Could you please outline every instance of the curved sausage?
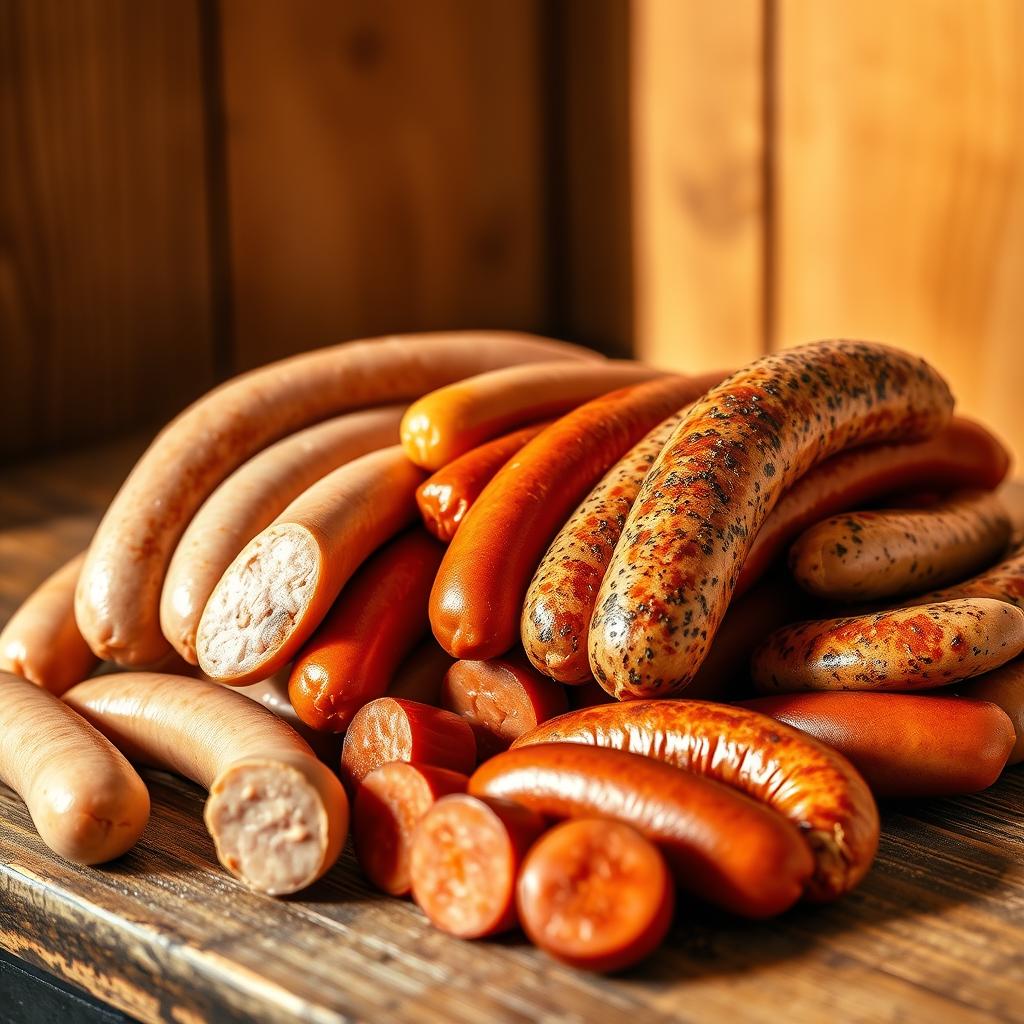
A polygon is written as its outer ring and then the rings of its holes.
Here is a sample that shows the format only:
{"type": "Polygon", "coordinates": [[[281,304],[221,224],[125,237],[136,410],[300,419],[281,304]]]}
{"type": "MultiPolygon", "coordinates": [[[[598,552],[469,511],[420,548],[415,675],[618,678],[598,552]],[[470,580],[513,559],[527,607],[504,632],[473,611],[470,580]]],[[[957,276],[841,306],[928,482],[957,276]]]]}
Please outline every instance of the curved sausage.
{"type": "Polygon", "coordinates": [[[789,692],[803,690],[882,690],[903,691],[943,686],[993,670],[1024,651],[1024,610],[990,599],[968,599],[829,620],[801,622],[775,631],[752,655],[751,674],[759,692],[789,692]]]}
{"type": "Polygon", "coordinates": [[[1009,453],[997,438],[980,425],[961,417],[955,417],[943,428],[927,440],[864,446],[832,456],[795,481],[782,495],[757,534],[740,571],[734,597],[743,594],[802,531],[833,515],[860,507],[890,493],[912,489],[938,488],[942,492],[963,488],[995,489],[1005,477],[1010,465],[1009,453]]]}
{"type": "Polygon", "coordinates": [[[674,885],[660,853],[646,838],[625,823],[596,819],[579,819],[561,824],[543,835],[526,856],[517,885],[517,904],[520,923],[531,941],[550,955],[571,966],[601,972],[618,971],[635,964],[653,952],[663,941],[671,924],[675,899],[674,885]]]}
{"type": "Polygon", "coordinates": [[[809,845],[815,859],[815,872],[807,893],[817,900],[832,899],[853,888],[869,870],[877,848],[879,833],[878,811],[867,785],[845,758],[806,735],[745,708],[692,700],[667,700],[604,705],[573,712],[544,724],[513,746],[569,742],[620,749],[656,758],[737,789],[772,808],[796,826],[809,845]]]}
{"type": "Polygon", "coordinates": [[[901,602],[905,607],[968,598],[989,598],[1024,608],[1024,546],[1020,546],[1001,563],[969,579],[901,602]]]}
{"type": "Polygon", "coordinates": [[[818,597],[846,601],[873,600],[904,595],[963,578],[995,560],[1005,549],[1011,534],[1011,520],[999,497],[989,492],[969,492],[921,509],[892,509],[852,512],[824,520],[803,533],[790,550],[789,565],[793,576],[804,589],[818,597]]]}
{"type": "Polygon", "coordinates": [[[509,799],[549,817],[604,817],[626,822],[656,844],[665,856],[682,888],[742,916],[761,918],[781,913],[797,900],[812,875],[813,863],[809,850],[794,827],[769,808],[712,780],[641,755],[571,743],[547,743],[511,749],[482,764],[470,778],[469,791],[473,795],[509,799]]]}
{"type": "Polygon", "coordinates": [[[409,407],[401,423],[401,443],[409,459],[416,464],[433,471],[497,436],[526,424],[561,415],[581,404],[608,392],[667,375],[665,371],[627,360],[603,360],[591,363],[569,362],[504,367],[450,384],[421,397],[409,407]]]}
{"type": "Polygon", "coordinates": [[[444,676],[455,661],[436,642],[431,635],[406,658],[396,671],[389,684],[386,696],[411,700],[439,707],[444,676]]]}
{"type": "Polygon", "coordinates": [[[432,474],[417,490],[416,499],[425,527],[442,542],[450,542],[463,518],[494,475],[529,441],[553,422],[545,420],[494,439],[468,451],[432,474]]]}
{"type": "Polygon", "coordinates": [[[147,824],[150,811],[149,793],[144,783],[122,754],[104,737],[54,695],[25,679],[0,671],[0,781],[13,788],[24,801],[40,838],[58,855],[77,864],[100,864],[122,855],[133,846],[147,824]]]}
{"type": "Polygon", "coordinates": [[[219,581],[203,611],[197,635],[197,654],[202,672],[221,682],[238,686],[273,673],[290,660],[325,617],[344,585],[368,556],[415,519],[414,493],[423,472],[408,462],[398,445],[357,458],[326,476],[293,501],[273,524],[246,545],[219,581]]]}
{"type": "Polygon", "coordinates": [[[348,801],[339,781],[289,725],[244,695],[213,683],[185,677],[147,673],[126,673],[103,676],[82,683],[67,692],[63,699],[112,741],[129,759],[181,774],[210,792],[203,815],[222,866],[250,887],[273,896],[296,892],[320,878],[338,858],[347,835],[348,801]]]}
{"type": "Polygon", "coordinates": [[[1012,765],[1024,762],[1024,660],[1018,659],[955,689],[958,695],[975,701],[990,702],[1000,708],[1009,718],[1016,734],[1016,740],[1006,763],[1012,765]]]}
{"type": "Polygon", "coordinates": [[[411,856],[411,884],[413,898],[436,928],[462,938],[478,938],[506,931],[516,925],[515,886],[525,853],[545,828],[542,817],[515,803],[453,794],[439,799],[422,819],[414,835],[411,856]]]}
{"type": "Polygon", "coordinates": [[[483,760],[505,749],[516,739],[541,723],[569,710],[565,689],[559,684],[535,671],[522,652],[512,652],[505,656],[487,661],[456,661],[447,672],[442,689],[442,706],[464,718],[472,727],[476,740],[478,759],[483,760]]]}
{"type": "Polygon", "coordinates": [[[460,378],[517,363],[596,357],[577,346],[510,332],[452,332],[351,342],[281,360],[235,378],[194,403],[167,426],[145,452],[110,505],[90,545],[76,594],[76,617],[83,636],[98,656],[125,665],[155,664],[169,649],[159,627],[159,603],[165,572],[173,550],[192,516],[214,488],[242,463],[269,444],[304,427],[352,409],[412,399],[460,378]]]}
{"type": "Polygon", "coordinates": [[[463,521],[445,555],[431,596],[430,620],[439,643],[455,657],[479,660],[501,655],[517,644],[523,602],[530,579],[548,544],[578,502],[617,459],[659,421],[703,392],[711,382],[706,378],[669,377],[634,386],[597,398],[561,418],[532,440],[489,483],[463,521]]]}
{"type": "Polygon", "coordinates": [[[896,798],[942,796],[976,792],[994,783],[1005,765],[1015,737],[1008,717],[995,703],[944,696],[855,692],[797,694],[768,697],[742,702],[741,706],[779,720],[810,735],[845,755],[863,776],[877,798],[896,798]]]}
{"type": "Polygon", "coordinates": [[[783,490],[815,464],[844,448],[886,439],[923,437],[937,430],[949,419],[953,401],[945,382],[921,359],[875,343],[823,342],[761,358],[710,391],[684,417],[649,472],[627,520],[599,592],[589,638],[591,668],[599,682],[620,697],[664,696],[684,690],[698,669],[725,612],[753,539],[783,490]]]}
{"type": "Polygon", "coordinates": [[[343,732],[358,709],[373,699],[384,695],[401,661],[428,632],[427,607],[429,594],[444,549],[423,530],[417,528],[398,536],[368,558],[345,587],[316,632],[299,651],[289,677],[288,688],[291,703],[301,720],[318,731],[343,732]]]}
{"type": "Polygon", "coordinates": [[[525,651],[536,668],[561,682],[576,685],[592,678],[588,657],[587,636],[599,588],[623,526],[643,480],[683,415],[677,411],[657,425],[605,474],[560,529],[539,564],[528,587],[521,618],[521,638],[525,651]]]}
{"type": "Polygon", "coordinates": [[[362,455],[396,443],[403,406],[395,405],[346,414],[296,433],[260,452],[236,470],[210,495],[189,524],[173,553],[163,584],[160,607],[162,633],[187,662],[197,664],[195,645],[199,620],[214,587],[243,547],[274,520],[290,502],[328,473],[362,455]]]}
{"type": "Polygon", "coordinates": [[[341,778],[350,791],[355,791],[358,785],[371,771],[390,761],[415,762],[444,768],[467,775],[473,770],[477,757],[475,741],[472,730],[466,721],[449,711],[405,699],[386,697],[369,702],[355,714],[345,735],[341,761],[341,778]]]}
{"type": "Polygon", "coordinates": [[[416,827],[433,804],[442,796],[465,791],[468,780],[466,775],[430,765],[393,761],[380,766],[366,776],[358,788],[353,811],[353,836],[356,857],[366,877],[380,890],[394,896],[405,896],[411,889],[410,863],[411,847],[416,827]]]}
{"type": "Polygon", "coordinates": [[[68,688],[88,676],[98,663],[96,658],[79,631],[74,614],[74,593],[85,556],[83,552],[58,569],[27,597],[0,632],[0,670],[18,675],[59,696],[68,688]]]}

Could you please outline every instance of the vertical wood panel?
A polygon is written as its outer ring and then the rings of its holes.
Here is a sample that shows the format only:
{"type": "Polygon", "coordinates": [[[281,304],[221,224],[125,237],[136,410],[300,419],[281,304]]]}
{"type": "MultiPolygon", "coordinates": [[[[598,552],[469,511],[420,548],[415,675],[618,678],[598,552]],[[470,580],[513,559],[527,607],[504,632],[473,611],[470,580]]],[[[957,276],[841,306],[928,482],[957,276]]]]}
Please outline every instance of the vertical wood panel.
{"type": "Polygon", "coordinates": [[[295,0],[222,0],[228,176],[237,366],[250,366],[283,353],[352,337],[399,330],[467,326],[539,327],[545,316],[539,10],[534,0],[373,0],[295,0]]]}
{"type": "Polygon", "coordinates": [[[885,0],[790,0],[780,6],[777,206],[778,345],[840,335],[877,338],[921,352],[949,376],[963,409],[993,425],[1024,455],[1024,422],[1018,413],[1024,385],[1024,130],[1024,6],[1014,0],[907,0],[896,5],[885,0]]]}
{"type": "Polygon", "coordinates": [[[211,382],[210,307],[199,38],[196,6],[171,0],[3,0],[0,11],[0,325],[0,456],[109,435],[137,422],[165,418],[211,382]]]}
{"type": "Polygon", "coordinates": [[[764,203],[763,68],[764,33],[762,0],[735,0],[718,4],[695,0],[634,0],[632,33],[633,189],[635,268],[635,311],[638,355],[664,365],[699,371],[755,358],[763,352],[764,203]]]}

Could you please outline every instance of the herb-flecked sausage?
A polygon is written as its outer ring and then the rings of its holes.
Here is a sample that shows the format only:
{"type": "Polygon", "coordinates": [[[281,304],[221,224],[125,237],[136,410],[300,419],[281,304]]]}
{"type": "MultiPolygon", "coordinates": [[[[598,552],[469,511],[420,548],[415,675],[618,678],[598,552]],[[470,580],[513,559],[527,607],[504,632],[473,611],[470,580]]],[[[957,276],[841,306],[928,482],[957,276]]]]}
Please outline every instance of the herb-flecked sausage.
{"type": "Polygon", "coordinates": [[[933,603],[963,598],[989,598],[1024,608],[1024,546],[1020,546],[1000,563],[969,579],[901,602],[907,606],[933,603]]]}

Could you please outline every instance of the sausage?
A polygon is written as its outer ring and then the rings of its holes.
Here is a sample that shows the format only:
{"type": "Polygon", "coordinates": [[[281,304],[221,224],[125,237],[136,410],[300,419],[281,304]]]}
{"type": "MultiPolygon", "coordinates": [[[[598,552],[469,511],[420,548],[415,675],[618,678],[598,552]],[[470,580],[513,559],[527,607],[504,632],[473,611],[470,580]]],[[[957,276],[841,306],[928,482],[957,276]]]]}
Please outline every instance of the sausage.
{"type": "Polygon", "coordinates": [[[387,689],[387,696],[407,699],[439,707],[444,676],[455,661],[436,642],[431,635],[406,658],[396,671],[387,689]]]}
{"type": "Polygon", "coordinates": [[[99,864],[120,856],[132,847],[147,824],[150,811],[149,791],[124,756],[105,738],[53,694],[28,681],[7,672],[0,672],[0,781],[13,788],[24,801],[40,838],[59,856],[79,864],[99,864]]]}
{"type": "Polygon", "coordinates": [[[489,441],[465,453],[432,474],[417,490],[416,499],[425,527],[442,542],[450,542],[462,520],[488,482],[523,446],[553,421],[545,420],[489,441]]]}
{"type": "Polygon", "coordinates": [[[599,682],[619,697],[663,696],[684,690],[693,678],[722,619],[754,537],[783,490],[815,464],[845,448],[885,439],[927,437],[948,420],[953,400],[943,379],[921,359],[871,342],[822,342],[761,358],[710,391],[683,418],[646,477],[624,527],[599,591],[589,637],[591,669],[599,682]]]}
{"type": "Polygon", "coordinates": [[[569,710],[565,689],[561,685],[535,671],[520,650],[500,658],[484,661],[456,661],[446,674],[442,692],[442,706],[464,718],[470,725],[475,735],[478,758],[483,760],[505,749],[517,738],[547,720],[569,710]]]}
{"type": "Polygon", "coordinates": [[[0,670],[18,675],[59,696],[68,688],[88,676],[97,665],[97,659],[80,633],[74,615],[74,592],[85,556],[84,551],[57,570],[29,595],[0,632],[0,670]]]}
{"type": "Polygon", "coordinates": [[[528,657],[537,669],[566,684],[578,684],[592,678],[588,657],[587,636],[599,588],[607,566],[644,477],[682,417],[677,411],[657,425],[605,474],[560,529],[539,564],[528,587],[521,618],[521,639],[528,657]]]}
{"type": "Polygon", "coordinates": [[[449,711],[401,698],[382,697],[368,703],[355,714],[345,735],[341,760],[341,778],[350,791],[354,791],[360,782],[372,771],[381,765],[391,761],[415,762],[448,769],[468,775],[476,764],[476,747],[472,730],[466,721],[449,711]]]}
{"type": "Polygon", "coordinates": [[[561,418],[532,440],[489,483],[463,521],[445,555],[431,596],[430,615],[433,631],[440,644],[454,657],[481,660],[501,655],[518,643],[520,618],[527,586],[549,542],[579,501],[616,460],[658,422],[708,388],[708,378],[669,377],[634,386],[597,398],[561,418]]]}
{"type": "Polygon", "coordinates": [[[429,470],[436,470],[483,443],[520,426],[560,415],[603,394],[634,384],[666,376],[666,372],[628,360],[603,360],[587,364],[578,361],[505,367],[449,384],[420,398],[409,407],[401,423],[401,442],[410,461],[429,470]]]}
{"type": "Polygon", "coordinates": [[[657,845],[669,863],[680,887],[744,917],[763,918],[783,912],[799,898],[814,869],[810,851],[794,827],[771,809],[719,783],[659,761],[627,752],[571,743],[548,743],[509,750],[484,763],[471,777],[468,791],[474,795],[512,800],[550,818],[589,817],[613,818],[631,825],[657,845]]]}
{"type": "Polygon", "coordinates": [[[430,590],[444,549],[422,529],[416,528],[390,541],[368,559],[348,583],[323,622],[299,652],[289,678],[288,689],[291,702],[301,720],[318,731],[343,732],[357,710],[372,699],[383,696],[402,659],[429,633],[427,606],[430,590]]]}
{"type": "Polygon", "coordinates": [[[927,440],[871,445],[839,453],[812,468],[783,493],[761,527],[739,572],[735,597],[747,591],[789,544],[807,528],[832,515],[860,507],[897,490],[938,488],[943,492],[960,488],[995,489],[1009,470],[1010,455],[998,439],[980,425],[961,417],[954,417],[947,425],[927,440]]]}
{"type": "Polygon", "coordinates": [[[858,770],[878,798],[896,798],[942,796],[976,792],[992,784],[1002,771],[1014,742],[1014,730],[1006,714],[995,703],[944,696],[857,692],[787,694],[745,701],[739,705],[800,729],[843,754],[858,770]]]}
{"type": "Polygon", "coordinates": [[[413,898],[436,928],[461,938],[479,938],[509,930],[516,925],[515,888],[520,867],[529,848],[545,828],[542,817],[515,803],[453,794],[439,799],[420,822],[413,839],[411,855],[411,881],[413,898]]]}
{"type": "Polygon", "coordinates": [[[172,556],[163,585],[160,606],[160,623],[164,636],[188,663],[198,664],[195,647],[199,618],[217,582],[243,547],[274,520],[290,502],[332,470],[366,453],[396,443],[403,406],[394,405],[342,415],[287,437],[254,456],[229,476],[207,499],[187,527],[172,556]]]}
{"type": "Polygon", "coordinates": [[[869,870],[877,848],[879,832],[878,810],[865,782],[845,758],[806,735],[747,709],[691,699],[593,706],[549,721],[515,743],[514,748],[531,744],[571,742],[631,751],[661,760],[737,789],[772,808],[798,828],[814,855],[815,870],[807,895],[816,900],[830,900],[853,888],[869,870]]]}
{"type": "Polygon", "coordinates": [[[295,499],[270,526],[246,545],[219,581],[202,614],[197,635],[197,653],[201,670],[212,678],[235,686],[272,674],[290,660],[325,617],[343,587],[366,557],[415,519],[414,493],[423,472],[408,462],[398,445],[362,456],[332,472],[295,499]]]}
{"type": "Polygon", "coordinates": [[[1024,544],[1000,563],[967,580],[902,601],[903,606],[911,606],[968,598],[989,598],[1024,608],[1024,544]]]}
{"type": "Polygon", "coordinates": [[[70,689],[63,699],[112,741],[129,759],[181,774],[210,792],[203,815],[221,865],[251,888],[273,896],[293,893],[310,885],[331,867],[341,852],[348,831],[348,801],[339,781],[291,727],[265,708],[236,691],[203,680],[151,673],[125,673],[96,677],[70,689]]]}
{"type": "Polygon", "coordinates": [[[752,655],[751,672],[756,688],[764,693],[806,690],[881,690],[904,691],[942,686],[991,671],[1024,651],[1024,610],[989,599],[965,599],[829,620],[800,622],[774,632],[752,655]]]}
{"type": "Polygon", "coordinates": [[[653,952],[663,941],[671,924],[675,898],[674,886],[662,856],[649,841],[627,824],[599,819],[579,819],[561,824],[545,834],[528,852],[517,885],[517,904],[520,923],[531,941],[550,955],[572,967],[604,972],[618,971],[635,964],[653,952]]]}
{"type": "Polygon", "coordinates": [[[516,363],[595,358],[594,354],[572,345],[510,332],[450,332],[351,342],[281,360],[227,382],[189,407],[160,433],[132,471],[108,509],[90,545],[76,593],[76,617],[83,636],[99,657],[132,666],[156,663],[169,649],[159,626],[160,595],[171,554],[189,521],[214,488],[241,464],[270,443],[324,419],[359,407],[409,400],[460,378],[516,363]]]}
{"type": "Polygon", "coordinates": [[[380,890],[394,896],[406,896],[411,889],[410,860],[412,840],[417,825],[433,804],[441,797],[451,793],[465,792],[468,776],[434,766],[395,761],[383,764],[367,775],[358,788],[353,811],[353,836],[356,857],[366,877],[380,890]]]}
{"type": "Polygon", "coordinates": [[[995,704],[1008,716],[1015,731],[1016,739],[1007,761],[1007,766],[1024,762],[1024,660],[1018,659],[956,688],[957,694],[965,698],[995,704]]]}
{"type": "Polygon", "coordinates": [[[804,589],[818,597],[845,601],[874,600],[912,593],[963,578],[994,561],[1005,549],[1011,534],[1011,520],[999,497],[989,492],[967,492],[925,508],[851,512],[822,521],[801,535],[789,552],[789,566],[794,577],[804,589]]]}

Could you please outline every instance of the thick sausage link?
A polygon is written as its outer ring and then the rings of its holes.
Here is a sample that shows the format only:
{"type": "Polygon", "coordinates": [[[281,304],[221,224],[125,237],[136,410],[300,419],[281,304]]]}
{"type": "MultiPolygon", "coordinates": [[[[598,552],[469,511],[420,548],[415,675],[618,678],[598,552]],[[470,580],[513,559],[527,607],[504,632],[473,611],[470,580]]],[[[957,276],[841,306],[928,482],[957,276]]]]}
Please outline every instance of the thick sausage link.
{"type": "Polygon", "coordinates": [[[720,624],[755,535],[783,491],[818,462],[845,448],[875,441],[929,436],[945,424],[953,406],[945,381],[922,360],[879,344],[843,342],[823,342],[762,358],[710,391],[685,415],[648,474],[628,518],[601,586],[590,631],[590,663],[596,679],[620,697],[664,696],[685,689],[697,671],[720,624]]]}
{"type": "Polygon", "coordinates": [[[846,692],[793,694],[746,701],[740,705],[800,729],[843,754],[858,769],[877,797],[894,798],[952,795],[975,792],[993,784],[1005,765],[1015,738],[1011,721],[994,702],[933,695],[846,692]]]}
{"type": "Polygon", "coordinates": [[[14,789],[24,801],[41,839],[58,855],[79,864],[97,864],[116,858],[132,847],[147,824],[151,807],[147,787],[123,755],[101,734],[54,695],[17,676],[0,671],[0,781],[14,789]]]}
{"type": "Polygon", "coordinates": [[[621,749],[659,759],[735,788],[768,805],[795,825],[810,845],[817,865],[808,893],[819,900],[831,899],[854,887],[869,869],[878,845],[879,823],[877,808],[866,783],[844,757],[803,734],[747,709],[701,701],[667,700],[597,706],[570,713],[541,726],[515,744],[515,748],[537,743],[571,742],[621,749]]]}
{"type": "Polygon", "coordinates": [[[1016,734],[1016,740],[1007,762],[1008,766],[1024,762],[1024,660],[1018,659],[955,689],[957,693],[963,697],[995,704],[1009,717],[1016,734]]]}
{"type": "Polygon", "coordinates": [[[484,763],[470,779],[469,793],[512,800],[548,817],[605,817],[620,820],[634,827],[659,847],[684,889],[736,913],[758,919],[782,912],[798,900],[814,869],[810,852],[795,828],[769,808],[714,781],[640,755],[570,743],[548,743],[509,750],[484,763]]]}
{"type": "Polygon", "coordinates": [[[1011,519],[999,498],[990,492],[970,492],[922,509],[892,509],[852,512],[824,520],[803,533],[790,550],[789,563],[793,576],[804,589],[820,598],[848,601],[867,601],[913,593],[963,578],[995,560],[1005,549],[1011,534],[1011,519]]]}
{"type": "Polygon", "coordinates": [[[1003,561],[970,579],[900,602],[906,606],[928,604],[963,598],[989,598],[1024,608],[1024,546],[1020,546],[1003,561]]]}
{"type": "Polygon", "coordinates": [[[758,691],[768,693],[807,690],[914,690],[946,685],[990,671],[1024,652],[1024,610],[990,599],[967,599],[829,620],[801,622],[776,631],[752,654],[751,673],[758,691]]]}

